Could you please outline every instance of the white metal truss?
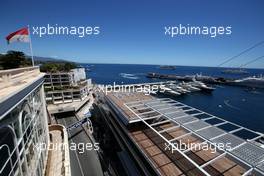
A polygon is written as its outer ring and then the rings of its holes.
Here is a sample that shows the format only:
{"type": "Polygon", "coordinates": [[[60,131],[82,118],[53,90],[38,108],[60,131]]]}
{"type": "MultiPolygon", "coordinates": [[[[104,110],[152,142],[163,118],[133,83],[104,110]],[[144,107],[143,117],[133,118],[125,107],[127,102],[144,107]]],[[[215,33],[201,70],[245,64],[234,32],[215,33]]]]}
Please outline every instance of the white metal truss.
{"type": "Polygon", "coordinates": [[[210,164],[220,158],[228,155],[240,162],[249,168],[243,175],[247,175],[255,171],[259,173],[263,173],[260,168],[264,167],[264,149],[251,142],[264,136],[263,134],[254,131],[236,124],[215,116],[171,99],[166,98],[164,99],[159,99],[148,101],[139,101],[147,107],[145,108],[150,108],[158,113],[163,117],[167,119],[150,123],[149,123],[138,114],[131,108],[129,103],[124,105],[132,112],[144,123],[153,130],[163,139],[169,144],[175,147],[173,141],[189,135],[193,134],[204,140],[204,143],[209,143],[215,146],[218,150],[224,152],[207,162],[200,166],[191,159],[185,153],[191,150],[190,148],[183,152],[178,149],[176,150],[180,153],[206,175],[210,174],[204,170],[204,167],[210,164]],[[187,133],[177,137],[169,140],[161,134],[170,130],[178,128],[179,127],[184,128],[187,132],[187,133]],[[232,134],[241,130],[246,130],[253,133],[258,136],[248,140],[248,142],[232,134]],[[231,150],[224,149],[224,150],[218,148],[216,144],[218,142],[227,142],[229,141],[233,142],[231,150]],[[176,126],[161,130],[162,131],[157,131],[153,126],[161,125],[168,122],[173,122],[176,126]],[[217,127],[225,124],[229,124],[233,125],[238,128],[228,132],[227,132],[217,127]],[[206,122],[206,121],[211,119],[215,119],[221,122],[213,125],[206,122]],[[162,112],[162,110],[168,110],[173,108],[177,111],[174,111],[167,113],[162,112]],[[199,115],[205,115],[209,117],[203,118],[198,118],[199,115]],[[257,153],[261,153],[261,156],[257,156],[256,152],[257,153]],[[188,114],[188,112],[196,112],[192,114],[188,114]],[[187,108],[187,110],[182,110],[182,108],[187,108]],[[182,105],[180,106],[174,106],[176,105],[182,105]],[[248,156],[251,159],[247,159],[248,156]]]}
{"type": "Polygon", "coordinates": [[[182,138],[190,135],[194,133],[190,132],[188,133],[184,133],[186,134],[181,135],[170,140],[168,141],[172,142],[182,138]]]}
{"type": "Polygon", "coordinates": [[[157,111],[151,110],[150,111],[142,112],[143,113],[138,113],[138,115],[143,115],[150,114],[155,112],[157,111]]]}
{"type": "Polygon", "coordinates": [[[173,130],[179,127],[180,126],[173,126],[171,127],[158,131],[160,134],[166,132],[173,130]]]}
{"type": "Polygon", "coordinates": [[[172,120],[168,119],[166,120],[160,121],[153,123],[150,124],[152,127],[155,126],[159,125],[170,122],[172,120]]]}
{"type": "Polygon", "coordinates": [[[168,140],[156,130],[151,126],[150,126],[148,122],[147,122],[139,116],[131,109],[130,108],[130,107],[125,104],[125,106],[139,118],[144,123],[157,134],[170,145],[176,150],[191,163],[196,167],[203,173],[208,176],[210,176],[210,174],[202,168],[195,162],[184,153],[180,150],[172,143],[168,140]]]}

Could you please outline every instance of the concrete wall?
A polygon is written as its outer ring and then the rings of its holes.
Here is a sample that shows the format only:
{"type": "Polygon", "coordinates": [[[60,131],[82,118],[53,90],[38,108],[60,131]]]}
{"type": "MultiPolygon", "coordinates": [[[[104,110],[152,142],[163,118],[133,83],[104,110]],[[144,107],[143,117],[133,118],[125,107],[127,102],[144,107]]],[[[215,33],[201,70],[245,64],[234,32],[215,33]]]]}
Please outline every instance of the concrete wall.
{"type": "Polygon", "coordinates": [[[85,68],[78,68],[70,70],[73,72],[74,79],[73,79],[75,84],[81,80],[85,80],[86,78],[85,68]]]}

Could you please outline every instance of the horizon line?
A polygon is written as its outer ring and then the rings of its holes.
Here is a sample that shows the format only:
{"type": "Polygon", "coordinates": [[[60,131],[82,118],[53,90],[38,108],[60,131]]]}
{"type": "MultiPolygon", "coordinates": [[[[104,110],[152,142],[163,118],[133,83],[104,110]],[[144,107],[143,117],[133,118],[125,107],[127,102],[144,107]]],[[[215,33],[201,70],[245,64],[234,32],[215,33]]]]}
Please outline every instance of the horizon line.
{"type": "MultiPolygon", "coordinates": [[[[264,69],[264,66],[263,68],[255,67],[244,67],[246,68],[232,67],[227,66],[225,67],[212,66],[200,65],[185,65],[169,64],[155,64],[139,63],[124,63],[108,62],[77,62],[70,59],[63,59],[51,57],[45,56],[36,56],[36,55],[32,57],[37,57],[38,57],[50,59],[54,59],[54,62],[62,60],[60,61],[64,62],[63,61],[73,62],[77,64],[108,64],[131,65],[145,65],[162,66],[174,66],[191,67],[201,67],[218,68],[223,68],[240,69],[260,69],[260,70],[264,69]]],[[[30,57],[31,57],[31,56],[27,54],[24,56],[30,57]]],[[[2,52],[1,54],[3,54],[2,52]]],[[[45,62],[47,62],[46,60],[45,62]]]]}

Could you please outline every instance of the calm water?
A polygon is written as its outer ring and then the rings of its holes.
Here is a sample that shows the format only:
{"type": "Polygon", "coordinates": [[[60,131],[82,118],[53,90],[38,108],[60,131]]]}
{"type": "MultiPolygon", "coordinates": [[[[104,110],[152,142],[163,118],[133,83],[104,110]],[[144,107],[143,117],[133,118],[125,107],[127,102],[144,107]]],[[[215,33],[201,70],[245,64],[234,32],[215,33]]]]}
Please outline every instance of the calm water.
{"type": "MultiPolygon", "coordinates": [[[[206,94],[201,92],[193,93],[175,98],[177,100],[212,114],[241,125],[260,132],[264,132],[264,90],[249,90],[246,88],[230,86],[217,86],[217,89],[210,94],[206,94]]],[[[199,73],[206,75],[224,77],[233,78],[264,74],[264,70],[258,69],[248,69],[249,74],[245,75],[230,75],[221,73],[222,69],[206,67],[193,67],[179,66],[174,70],[161,70],[158,66],[150,65],[136,65],[114,64],[83,64],[84,67],[88,67],[92,70],[86,73],[88,77],[92,78],[93,82],[100,84],[113,84],[113,82],[121,84],[151,82],[156,82],[161,80],[145,78],[146,73],[151,72],[163,73],[170,74],[187,75],[199,73]]]]}

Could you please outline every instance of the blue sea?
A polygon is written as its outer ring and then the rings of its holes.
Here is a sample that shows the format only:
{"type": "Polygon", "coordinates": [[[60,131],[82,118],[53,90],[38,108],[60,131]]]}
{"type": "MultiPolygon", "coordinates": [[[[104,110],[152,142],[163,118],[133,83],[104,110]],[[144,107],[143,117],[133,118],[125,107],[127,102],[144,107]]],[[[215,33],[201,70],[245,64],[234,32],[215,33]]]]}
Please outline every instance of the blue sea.
{"type": "MultiPolygon", "coordinates": [[[[210,94],[206,94],[201,92],[192,93],[174,98],[178,101],[197,108],[209,113],[253,130],[264,133],[264,89],[249,89],[244,87],[240,87],[221,85],[217,85],[215,90],[210,94]]],[[[202,67],[182,66],[176,66],[176,70],[167,70],[161,69],[156,65],[139,65],[117,64],[83,64],[84,68],[88,68],[91,70],[86,72],[88,78],[92,78],[93,83],[102,84],[113,84],[113,82],[120,84],[125,84],[140,83],[164,81],[162,80],[146,78],[146,73],[153,72],[167,74],[188,75],[199,74],[211,76],[231,78],[240,78],[244,77],[264,74],[264,69],[246,69],[250,74],[242,75],[226,74],[221,72],[223,68],[202,67]]]]}

